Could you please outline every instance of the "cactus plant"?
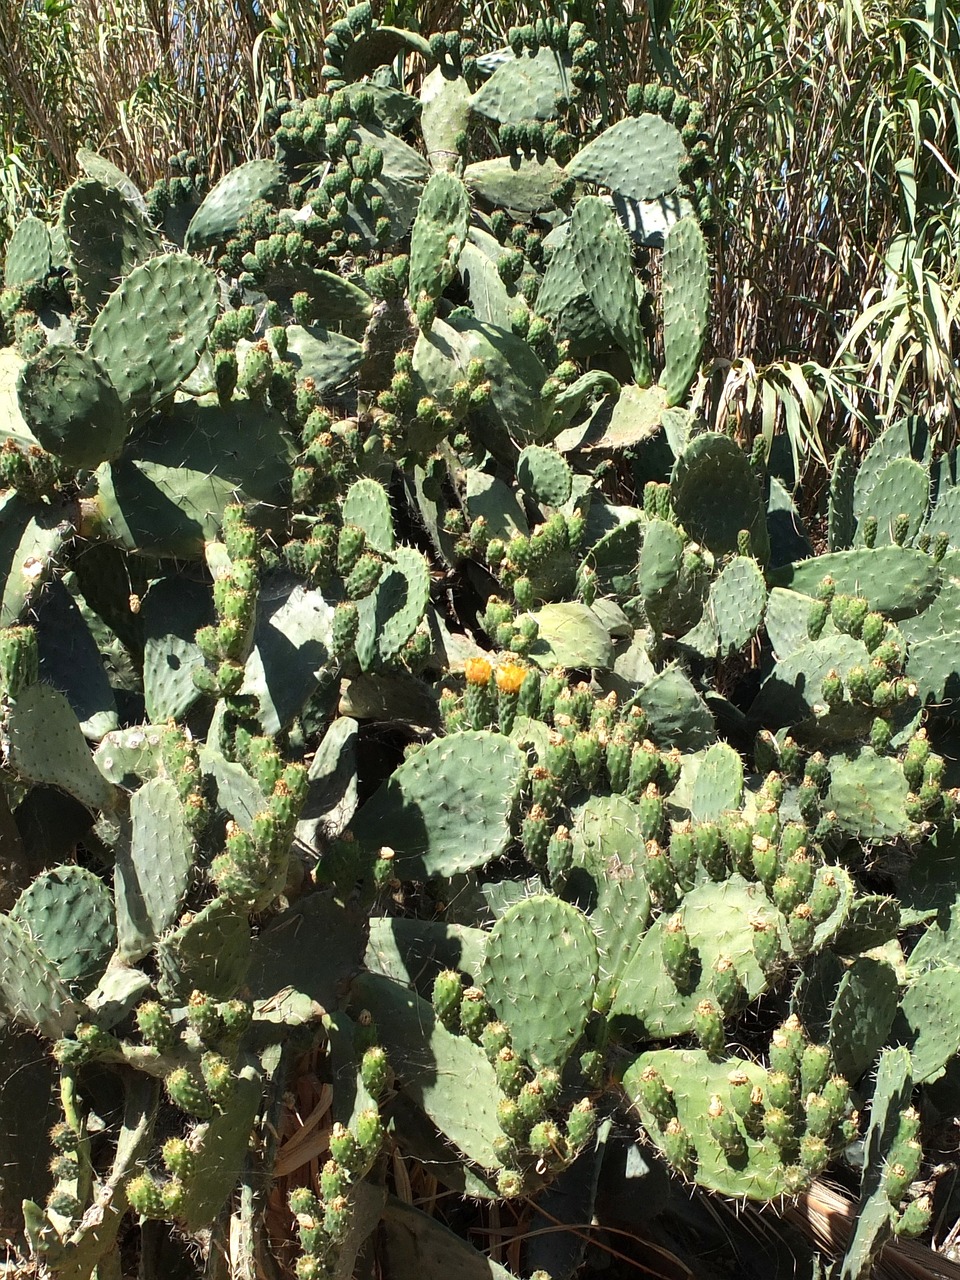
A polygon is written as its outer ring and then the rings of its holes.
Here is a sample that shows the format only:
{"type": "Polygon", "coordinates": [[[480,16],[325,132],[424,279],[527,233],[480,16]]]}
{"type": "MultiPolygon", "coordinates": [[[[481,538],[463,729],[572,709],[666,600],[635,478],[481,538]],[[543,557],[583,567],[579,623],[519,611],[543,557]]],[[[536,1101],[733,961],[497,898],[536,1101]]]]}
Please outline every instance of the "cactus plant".
{"type": "Polygon", "coordinates": [[[610,119],[595,47],[584,28],[545,18],[510,32],[510,51],[485,61],[470,36],[382,27],[363,4],[332,25],[325,47],[325,92],[277,107],[273,157],[250,161],[176,205],[182,251],[170,251],[171,190],[140,193],[107,162],[88,154],[61,207],[67,255],[43,220],[28,216],[7,243],[3,293],[0,479],[3,893],[0,992],[11,1058],[22,1027],[47,1039],[63,1117],[52,1185],[25,1202],[23,1237],[52,1276],[91,1277],[129,1216],[202,1242],[223,1231],[263,1248],[260,1189],[279,1171],[301,1174],[277,1142],[304,1071],[331,1083],[331,1116],[311,1130],[319,1176],[289,1196],[297,1275],[349,1274],[375,1227],[396,1271],[422,1246],[468,1270],[494,1266],[427,1216],[388,1198],[386,1180],[415,1160],[464,1204],[501,1197],[555,1205],[606,1159],[604,1135],[638,1121],[675,1176],[731,1198],[779,1202],[849,1156],[858,1104],[879,1061],[863,1170],[864,1210],[846,1267],[860,1275],[887,1233],[923,1230],[925,1200],[903,1201],[924,1149],[906,1100],[948,1066],[960,1037],[951,988],[960,953],[951,928],[903,873],[903,851],[952,849],[957,801],[946,700],[955,695],[960,614],[950,462],[919,456],[902,429],[880,437],[860,466],[838,454],[828,497],[829,552],[816,556],[800,530],[784,554],[775,516],[798,509],[764,460],[698,420],[709,276],[702,112],[668,85],[630,86],[627,119],[610,119]],[[660,245],[624,225],[627,201],[668,200],[680,211],[660,245]],[[417,100],[394,64],[409,49],[429,65],[417,100]],[[63,339],[48,346],[39,308],[60,310],[63,339]]]}

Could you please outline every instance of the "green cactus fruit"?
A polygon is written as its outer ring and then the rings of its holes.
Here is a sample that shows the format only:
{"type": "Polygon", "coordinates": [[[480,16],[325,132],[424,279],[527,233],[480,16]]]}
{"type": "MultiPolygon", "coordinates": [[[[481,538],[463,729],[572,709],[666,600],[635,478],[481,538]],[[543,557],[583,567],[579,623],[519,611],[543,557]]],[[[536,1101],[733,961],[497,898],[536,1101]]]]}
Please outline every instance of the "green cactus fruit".
{"type": "Polygon", "coordinates": [[[726,851],[723,844],[719,826],[711,822],[701,822],[694,827],[693,838],[698,860],[711,879],[718,882],[726,879],[730,870],[726,860],[726,851]]]}
{"type": "Polygon", "coordinates": [[[801,1166],[808,1177],[814,1178],[820,1175],[830,1162],[831,1154],[829,1146],[823,1137],[808,1133],[801,1138],[799,1157],[801,1166]]]}
{"type": "MultiPolygon", "coordinates": [[[[883,1186],[890,1203],[895,1207],[902,1202],[915,1176],[911,1168],[896,1158],[891,1158],[884,1170],[883,1186]]],[[[913,1145],[918,1149],[919,1153],[916,1158],[916,1165],[918,1170],[922,1149],[918,1143],[913,1145]]]]}
{"type": "Polygon", "coordinates": [[[378,587],[383,571],[383,564],[377,556],[371,553],[364,553],[359,558],[353,568],[344,579],[344,588],[348,599],[358,601],[370,595],[378,587]]]}
{"type": "Polygon", "coordinates": [[[689,937],[681,914],[676,914],[666,923],[661,936],[661,953],[664,967],[679,990],[685,989],[690,982],[693,960],[693,953],[689,937]]]}
{"type": "MultiPolygon", "coordinates": [[[[350,1183],[350,1175],[332,1158],[326,1162],[321,1170],[320,1179],[321,1194],[324,1201],[329,1202],[347,1193],[350,1183]]],[[[297,1190],[294,1195],[301,1197],[302,1211],[313,1217],[319,1216],[319,1206],[315,1197],[305,1188],[297,1190]]],[[[291,1196],[291,1206],[293,1209],[293,1196],[291,1196]]]]}
{"type": "Polygon", "coordinates": [[[455,1031],[460,1029],[460,1011],[463,994],[463,987],[459,973],[452,970],[443,970],[437,976],[434,982],[432,998],[434,1010],[439,1020],[448,1030],[455,1031]]]}
{"type": "Polygon", "coordinates": [[[661,846],[654,839],[646,841],[645,856],[642,865],[647,883],[656,896],[658,902],[663,909],[674,910],[678,901],[677,889],[672,865],[661,846]]]}
{"type": "Polygon", "coordinates": [[[728,1016],[738,1010],[744,999],[744,988],[732,959],[725,955],[720,955],[714,963],[712,975],[712,983],[714,995],[723,1015],[728,1016]]]}
{"type": "Polygon", "coordinates": [[[521,1114],[530,1126],[540,1121],[546,1116],[547,1108],[547,1102],[542,1088],[538,1080],[536,1079],[524,1083],[516,1097],[517,1104],[521,1114]]]}
{"type": "Polygon", "coordinates": [[[357,525],[347,524],[340,530],[337,553],[337,571],[342,576],[348,576],[356,565],[365,547],[366,538],[364,530],[357,525]]]}
{"type": "Polygon", "coordinates": [[[673,1117],[667,1123],[662,1132],[660,1139],[663,1152],[667,1160],[680,1175],[689,1180],[694,1177],[697,1164],[696,1147],[690,1135],[677,1118],[673,1117]]]}
{"type": "Polygon", "coordinates": [[[465,679],[464,706],[467,723],[474,730],[490,729],[494,723],[495,711],[494,690],[491,665],[484,657],[467,658],[464,669],[465,679]]]}
{"type": "Polygon", "coordinates": [[[732,1165],[738,1165],[743,1163],[747,1155],[747,1146],[745,1138],[738,1125],[734,1114],[726,1107],[718,1093],[710,1097],[707,1113],[708,1126],[711,1134],[732,1165]]]}
{"type": "Polygon", "coordinates": [[[343,659],[353,651],[359,631],[360,621],[357,605],[351,601],[342,601],[336,607],[333,617],[331,648],[334,656],[343,659]]]}
{"type": "Polygon", "coordinates": [[[597,733],[592,731],[580,731],[573,740],[572,747],[581,784],[589,793],[596,789],[604,764],[604,757],[597,733]]]}
{"type": "Polygon", "coordinates": [[[803,1097],[811,1093],[819,1093],[830,1077],[831,1055],[829,1046],[811,1043],[804,1046],[801,1057],[800,1072],[800,1090],[803,1097]]]}
{"type": "Polygon", "coordinates": [[[369,1169],[382,1147],[385,1139],[386,1133],[379,1111],[375,1108],[366,1108],[357,1115],[355,1121],[355,1128],[358,1147],[362,1158],[364,1171],[369,1169]]]}
{"type": "Polygon", "coordinates": [[[40,655],[37,648],[37,633],[32,627],[4,627],[0,634],[0,689],[7,698],[15,699],[29,685],[35,685],[40,675],[40,655]]]}
{"type": "Polygon", "coordinates": [[[351,1216],[350,1201],[346,1196],[342,1196],[326,1203],[324,1207],[323,1226],[323,1234],[338,1245],[345,1237],[349,1228],[351,1216]]]}
{"type": "Polygon", "coordinates": [[[771,1070],[782,1072],[795,1082],[799,1082],[802,1058],[807,1042],[802,1025],[796,1015],[790,1015],[786,1021],[772,1033],[769,1052],[771,1070]]]}
{"type": "Polygon", "coordinates": [[[811,1135],[829,1141],[833,1133],[836,1123],[836,1117],[829,1101],[818,1092],[812,1091],[805,1096],[804,1107],[806,1130],[811,1135]]]}
{"type": "Polygon", "coordinates": [[[523,1116],[516,1099],[508,1096],[500,1099],[496,1107],[497,1120],[505,1136],[514,1143],[525,1144],[530,1130],[530,1126],[523,1116]]]}
{"type": "Polygon", "coordinates": [[[661,768],[661,755],[649,740],[633,744],[630,760],[630,765],[626,790],[627,797],[634,800],[645,791],[647,787],[656,782],[661,768]]]}
{"type": "Polygon", "coordinates": [[[803,893],[797,879],[787,873],[777,878],[772,887],[772,897],[778,908],[785,914],[789,914],[799,903],[803,897],[803,893]]]}
{"type": "Polygon", "coordinates": [[[551,836],[551,819],[549,813],[542,805],[534,804],[528,812],[521,825],[521,841],[526,857],[535,866],[541,866],[545,864],[551,836]]]}
{"type": "Polygon", "coordinates": [[[628,789],[632,754],[632,745],[622,729],[616,729],[607,743],[605,757],[611,792],[622,795],[628,789]]]}
{"type": "Polygon", "coordinates": [[[597,1117],[596,1109],[589,1098],[583,1098],[572,1107],[566,1121],[566,1141],[570,1151],[575,1153],[584,1149],[591,1138],[596,1127],[597,1117]]]}
{"type": "Polygon", "coordinates": [[[493,1060],[493,1067],[498,1086],[510,1098],[516,1098],[526,1082],[527,1075],[523,1059],[506,1044],[499,1048],[493,1060]]]}
{"type": "Polygon", "coordinates": [[[547,1167],[559,1168],[565,1164],[569,1156],[565,1139],[558,1126],[553,1121],[545,1120],[534,1125],[529,1134],[528,1143],[532,1154],[547,1167]]]}
{"type": "Polygon", "coordinates": [[[177,1178],[172,1178],[164,1182],[161,1186],[161,1198],[165,1219],[174,1220],[183,1217],[185,1213],[187,1194],[187,1190],[184,1184],[177,1178]]]}
{"type": "Polygon", "coordinates": [[[768,980],[778,972],[783,960],[783,952],[778,930],[775,924],[763,917],[758,917],[751,921],[752,929],[752,944],[757,963],[768,980]]]}
{"type": "Polygon", "coordinates": [[[481,1035],[481,1045],[488,1060],[491,1064],[495,1063],[502,1049],[509,1048],[510,1042],[509,1032],[506,1026],[500,1022],[492,1021],[485,1026],[481,1035]]]}
{"type": "Polygon", "coordinates": [[[513,1169],[503,1168],[498,1172],[496,1183],[498,1196],[505,1199],[514,1199],[524,1194],[524,1183],[522,1174],[513,1169]]]}
{"type": "Polygon", "coordinates": [[[718,1057],[722,1055],[724,1047],[724,1036],[723,1015],[719,1007],[712,1000],[702,1000],[697,1004],[693,1015],[694,1029],[702,1047],[712,1057],[718,1057]]]}
{"type": "Polygon", "coordinates": [[[874,653],[883,641],[886,631],[886,622],[882,614],[875,612],[869,612],[864,618],[861,631],[861,638],[868,652],[874,653]]]}
{"type": "Polygon", "coordinates": [[[926,1233],[931,1223],[933,1212],[933,1198],[925,1193],[906,1205],[896,1221],[894,1229],[897,1236],[906,1239],[912,1239],[926,1233]]]}
{"type": "Polygon", "coordinates": [[[930,747],[925,729],[921,729],[909,740],[902,762],[904,776],[911,791],[918,792],[923,783],[925,766],[930,755],[930,747]]]}
{"type": "Polygon", "coordinates": [[[827,1079],[822,1088],[822,1096],[827,1103],[834,1123],[838,1121],[844,1114],[848,1106],[850,1094],[847,1080],[839,1074],[834,1074],[827,1079]]]}
{"type": "Polygon", "coordinates": [[[650,1065],[643,1068],[637,1077],[638,1096],[642,1106],[651,1113],[663,1128],[677,1113],[672,1090],[666,1085],[660,1072],[654,1066],[650,1065]]]}
{"type": "Polygon", "coordinates": [[[159,1220],[163,1220],[166,1216],[160,1185],[150,1174],[144,1173],[129,1181],[126,1188],[126,1195],[132,1209],[143,1218],[159,1220]]]}
{"type": "Polygon", "coordinates": [[[194,1030],[201,1039],[210,1042],[215,1040],[223,1034],[223,1024],[217,1004],[200,991],[192,991],[187,1003],[186,1012],[188,1025],[194,1030]]]}
{"type": "Polygon", "coordinates": [[[192,1181],[198,1171],[198,1154],[183,1138],[170,1138],[163,1145],[161,1153],[164,1165],[168,1172],[183,1183],[188,1183],[192,1181]]]}
{"type": "Polygon", "coordinates": [[[463,992],[460,1007],[460,1024],[462,1032],[470,1039],[479,1044],[485,1027],[490,1020],[490,1008],[484,996],[484,992],[479,987],[468,987],[463,992]]]}
{"type": "Polygon", "coordinates": [[[204,1054],[201,1060],[201,1069],[208,1096],[221,1111],[227,1110],[234,1091],[235,1079],[229,1063],[221,1054],[209,1052],[204,1054]]]}
{"type": "Polygon", "coordinates": [[[764,1132],[787,1159],[797,1146],[797,1134],[795,1125],[791,1117],[783,1108],[775,1107],[767,1107],[764,1116],[764,1132]]]}
{"type": "Polygon", "coordinates": [[[753,829],[750,824],[737,817],[730,817],[722,821],[721,827],[722,837],[726,846],[731,864],[736,872],[748,879],[753,879],[755,872],[753,857],[753,829]]]}
{"type": "Polygon", "coordinates": [[[497,690],[497,716],[501,733],[508,735],[512,732],[517,714],[522,686],[530,676],[527,669],[515,663],[508,662],[498,665],[494,673],[494,677],[497,690]]]}
{"type": "Polygon", "coordinates": [[[777,877],[778,865],[778,850],[771,840],[761,834],[754,834],[751,839],[753,868],[755,876],[768,890],[772,889],[774,883],[777,877]]]}
{"type": "Polygon", "coordinates": [[[693,833],[690,823],[675,825],[670,837],[669,856],[675,877],[684,891],[692,888],[695,880],[698,857],[693,833]]]}
{"type": "Polygon", "coordinates": [[[357,1138],[353,1131],[339,1122],[335,1122],[330,1137],[330,1151],[332,1159],[349,1178],[355,1178],[363,1166],[364,1157],[357,1138]]]}
{"type": "Polygon", "coordinates": [[[361,1080],[368,1093],[375,1099],[379,1099],[393,1086],[393,1072],[384,1050],[381,1046],[373,1046],[366,1050],[361,1061],[361,1080]]]}
{"type": "Polygon", "coordinates": [[[171,1101],[183,1111],[200,1119],[208,1119],[213,1112],[210,1098],[204,1085],[185,1066],[175,1069],[167,1075],[164,1082],[167,1093],[171,1101]]]}
{"type": "Polygon", "coordinates": [[[810,906],[806,903],[802,902],[793,908],[787,920],[787,929],[793,951],[798,959],[802,959],[810,953],[814,946],[816,930],[816,925],[810,906]]]}
{"type": "Polygon", "coordinates": [[[766,1100],[769,1106],[782,1109],[792,1114],[796,1111],[797,1099],[793,1082],[787,1074],[778,1070],[768,1072],[765,1084],[766,1100]]]}
{"type": "Polygon", "coordinates": [[[169,1052],[177,1042],[178,1036],[169,1013],[165,1006],[157,1001],[149,1001],[140,1005],[136,1011],[136,1020],[139,1031],[146,1045],[162,1053],[169,1052]]]}
{"type": "Polygon", "coordinates": [[[546,858],[547,871],[552,885],[559,885],[563,883],[573,864],[574,847],[572,835],[567,827],[561,825],[556,828],[551,836],[547,847],[546,858]]]}

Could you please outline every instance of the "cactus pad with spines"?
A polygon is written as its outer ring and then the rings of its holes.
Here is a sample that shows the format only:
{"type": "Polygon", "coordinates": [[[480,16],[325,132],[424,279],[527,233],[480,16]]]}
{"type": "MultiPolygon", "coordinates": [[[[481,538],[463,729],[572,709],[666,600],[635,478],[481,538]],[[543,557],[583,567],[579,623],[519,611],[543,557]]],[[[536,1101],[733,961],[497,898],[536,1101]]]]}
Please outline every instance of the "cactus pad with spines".
{"type": "Polygon", "coordinates": [[[211,272],[186,254],[165,254],[149,260],[126,275],[107,300],[91,330],[87,348],[114,385],[126,411],[139,416],[167,399],[195,368],[215,320],[219,301],[216,281],[211,272]]]}
{"type": "Polygon", "coordinates": [[[665,915],[653,923],[624,971],[611,1010],[611,1016],[639,1019],[648,1036],[665,1037],[687,1033],[693,1028],[695,1011],[700,1001],[712,997],[713,969],[721,954],[730,959],[750,1000],[766,990],[767,981],[754,953],[754,921],[762,920],[779,933],[783,928],[782,916],[760,887],[733,873],[724,883],[699,885],[684,896],[680,912],[692,954],[689,980],[679,988],[665,966],[661,953],[669,920],[665,915]]]}
{"type": "Polygon", "coordinates": [[[644,114],[638,117],[623,120],[607,129],[577,153],[567,166],[567,173],[576,180],[598,183],[631,200],[652,200],[673,191],[679,183],[679,166],[685,152],[680,134],[674,126],[657,116],[644,114]]]}
{"type": "Polygon", "coordinates": [[[483,866],[503,851],[509,839],[511,810],[520,785],[523,760],[517,747],[502,736],[483,731],[466,732],[430,743],[399,767],[358,813],[350,828],[364,847],[377,848],[388,842],[396,852],[398,875],[447,875],[483,866]],[[457,796],[455,807],[451,807],[450,796],[457,796]]]}
{"type": "Polygon", "coordinates": [[[498,1017],[509,1029],[514,1050],[534,1066],[562,1067],[582,1033],[592,1006],[598,966],[597,944],[591,925],[579,910],[555,897],[539,896],[515,904],[500,919],[489,937],[481,976],[484,992],[498,1017]],[[537,938],[537,962],[532,966],[520,939],[527,937],[537,938]]]}
{"type": "Polygon", "coordinates": [[[663,311],[665,366],[662,378],[668,407],[679,404],[685,396],[698,368],[708,323],[710,281],[706,242],[696,220],[690,216],[677,221],[667,233],[663,261],[663,311]]]}
{"type": "Polygon", "coordinates": [[[20,896],[9,915],[22,926],[48,959],[57,967],[61,980],[82,990],[103,974],[116,942],[116,930],[111,896],[100,878],[86,868],[66,865],[42,872],[20,896]]]}
{"type": "Polygon", "coordinates": [[[116,390],[90,352],[59,344],[47,348],[25,364],[19,377],[18,394],[21,412],[38,442],[71,469],[92,468],[116,456],[123,447],[130,425],[116,390]]]}

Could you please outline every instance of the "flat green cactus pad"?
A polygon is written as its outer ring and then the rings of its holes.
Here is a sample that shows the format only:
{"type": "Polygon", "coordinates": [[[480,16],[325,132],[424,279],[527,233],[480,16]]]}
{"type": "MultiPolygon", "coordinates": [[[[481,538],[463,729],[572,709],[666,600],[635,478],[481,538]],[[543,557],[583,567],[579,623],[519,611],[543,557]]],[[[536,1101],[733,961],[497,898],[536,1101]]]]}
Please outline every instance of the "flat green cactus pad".
{"type": "Polygon", "coordinates": [[[9,916],[0,915],[0,1006],[5,1014],[25,1026],[37,1029],[49,1038],[56,1039],[70,1032],[78,1020],[79,1008],[59,976],[56,967],[44,954],[33,940],[24,925],[9,916]]]}
{"type": "Polygon", "coordinates": [[[4,729],[4,746],[8,765],[23,779],[61,788],[92,809],[111,810],[116,802],[115,792],[94,763],[76,717],[66,697],[52,687],[39,683],[25,687],[7,711],[4,729]]]}
{"type": "Polygon", "coordinates": [[[501,1132],[496,1114],[498,1090],[494,1072],[483,1051],[468,1038],[450,1032],[436,1020],[431,1004],[388,978],[366,973],[355,981],[352,994],[357,1007],[371,1010],[390,1062],[395,1063],[401,1090],[420,1108],[466,1158],[491,1171],[501,1166],[492,1146],[501,1132]]]}
{"type": "Polygon", "coordinates": [[[556,98],[571,96],[571,89],[567,68],[557,53],[549,47],[542,47],[534,54],[525,54],[503,62],[473,96],[471,104],[474,112],[501,123],[519,124],[534,119],[547,120],[557,115],[556,98]]]}
{"type": "Polygon", "coordinates": [[[783,945],[788,948],[781,915],[761,886],[735,874],[723,883],[701,884],[685,895],[680,912],[695,956],[689,984],[681,991],[663,965],[661,946],[667,917],[662,916],[653,924],[625,970],[611,1008],[611,1016],[625,1015],[639,1019],[647,1036],[664,1037],[685,1034],[694,1028],[694,1011],[701,1000],[713,998],[712,975],[717,958],[724,954],[732,961],[748,998],[754,999],[766,989],[767,982],[754,954],[752,921],[759,917],[781,929],[783,945]]]}
{"type": "Polygon", "coordinates": [[[598,183],[631,200],[651,200],[673,191],[679,183],[679,168],[685,149],[679,133],[673,125],[658,116],[645,114],[638,117],[622,120],[603,132],[579,152],[567,166],[566,172],[576,180],[598,183]]]}
{"type": "Polygon", "coordinates": [[[815,597],[818,584],[827,576],[834,578],[837,593],[865,596],[871,608],[896,621],[920,613],[933,602],[941,586],[940,569],[931,557],[917,550],[887,545],[874,550],[862,549],[825,554],[773,570],[770,575],[771,584],[815,597]]]}
{"type": "Polygon", "coordinates": [[[110,894],[100,877],[85,868],[67,865],[51,869],[39,875],[20,896],[10,913],[11,918],[20,923],[56,968],[62,981],[83,989],[102,974],[116,943],[113,902],[110,894]]]}
{"type": "Polygon", "coordinates": [[[584,1030],[593,1002],[598,966],[597,941],[589,921],[576,907],[551,896],[536,896],[514,904],[500,917],[489,937],[480,980],[486,997],[500,1020],[510,1029],[512,1048],[534,1066],[563,1067],[584,1030]]]}
{"type": "Polygon", "coordinates": [[[220,180],[206,196],[194,215],[186,231],[185,246],[190,253],[201,253],[205,250],[223,243],[236,231],[242,218],[254,202],[260,200],[272,201],[279,196],[285,186],[282,171],[276,161],[263,159],[250,161],[233,169],[220,180]]]}
{"type": "Polygon", "coordinates": [[[665,1049],[642,1054],[628,1069],[623,1080],[624,1090],[640,1114],[648,1135],[661,1146],[660,1128],[655,1118],[640,1102],[639,1076],[647,1067],[655,1068],[673,1093],[679,1121],[694,1142],[697,1158],[695,1177],[698,1184],[721,1194],[739,1199],[771,1201],[787,1193],[786,1166],[779,1150],[773,1143],[759,1141],[747,1135],[737,1120],[745,1145],[747,1159],[732,1165],[707,1127],[706,1118],[711,1098],[716,1094],[726,1103],[729,1096],[729,1075],[733,1069],[743,1071],[754,1085],[764,1086],[766,1070],[752,1061],[739,1058],[713,1062],[703,1051],[665,1049]]]}
{"type": "Polygon", "coordinates": [[[501,735],[484,731],[462,733],[434,740],[401,765],[360,810],[350,829],[367,848],[377,849],[386,844],[395,849],[397,874],[405,878],[423,879],[481,867],[504,850],[511,836],[510,817],[521,781],[525,761],[516,745],[501,735]]]}

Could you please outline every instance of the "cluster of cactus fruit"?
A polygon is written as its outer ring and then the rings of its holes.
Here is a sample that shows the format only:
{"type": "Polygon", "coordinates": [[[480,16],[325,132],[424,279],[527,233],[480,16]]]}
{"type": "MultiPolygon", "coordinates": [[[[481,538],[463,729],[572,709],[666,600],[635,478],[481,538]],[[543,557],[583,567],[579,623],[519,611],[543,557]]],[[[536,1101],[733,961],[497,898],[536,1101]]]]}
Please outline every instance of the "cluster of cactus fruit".
{"type": "Polygon", "coordinates": [[[773,460],[704,424],[689,403],[708,327],[709,145],[700,108],[664,83],[630,87],[625,119],[607,120],[597,45],[582,26],[538,20],[491,56],[458,32],[431,37],[378,24],[360,4],[327,37],[324,95],[275,108],[275,152],[207,184],[194,157],[174,157],[170,178],[144,194],[106,159],[86,151],[55,226],[29,215],[8,240],[0,302],[0,684],[2,688],[0,1202],[3,1228],[53,1276],[90,1278],[113,1251],[123,1221],[169,1223],[250,1275],[271,1246],[265,1209],[276,1167],[285,1169],[286,1259],[300,1279],[350,1276],[368,1243],[469,1269],[479,1256],[470,1244],[401,1198],[395,1161],[416,1163],[462,1196],[536,1200],[554,1184],[596,1188],[617,1112],[681,1179],[731,1198],[779,1202],[860,1153],[862,1206],[843,1275],[865,1276],[890,1233],[921,1235],[933,1209],[921,1183],[924,1087],[957,1071],[956,786],[948,709],[960,676],[960,501],[954,457],[932,457],[922,422],[893,425],[858,465],[841,449],[829,488],[829,551],[815,556],[773,460]],[[277,1159],[291,1082],[309,1051],[332,1088],[330,1140],[298,1166],[277,1159]],[[41,1073],[21,1069],[39,1031],[53,1046],[41,1073]]]}

